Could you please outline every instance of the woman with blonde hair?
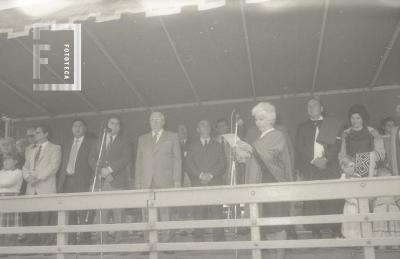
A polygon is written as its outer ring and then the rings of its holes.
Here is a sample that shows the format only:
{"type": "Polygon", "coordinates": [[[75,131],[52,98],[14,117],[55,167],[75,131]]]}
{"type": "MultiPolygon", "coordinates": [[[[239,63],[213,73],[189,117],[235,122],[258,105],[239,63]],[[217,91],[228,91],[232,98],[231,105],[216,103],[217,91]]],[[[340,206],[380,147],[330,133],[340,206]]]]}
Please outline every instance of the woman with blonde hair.
{"type": "MultiPolygon", "coordinates": [[[[288,147],[284,133],[274,128],[276,120],[276,113],[275,106],[267,102],[263,102],[258,104],[251,110],[257,127],[261,131],[261,136],[255,140],[252,146],[242,142],[239,143],[239,148],[242,152],[239,152],[246,159],[240,158],[237,160],[241,161],[246,160],[248,164],[249,174],[260,175],[262,183],[271,183],[292,181],[292,164],[288,147]],[[243,152],[247,150],[248,152],[243,152]]],[[[263,204],[261,213],[263,217],[281,217],[290,216],[290,203],[275,202],[271,203],[263,204]]],[[[287,240],[286,226],[268,226],[263,228],[261,232],[263,237],[274,240],[287,240]]],[[[277,249],[276,258],[282,259],[285,255],[284,249],[277,249]]]]}

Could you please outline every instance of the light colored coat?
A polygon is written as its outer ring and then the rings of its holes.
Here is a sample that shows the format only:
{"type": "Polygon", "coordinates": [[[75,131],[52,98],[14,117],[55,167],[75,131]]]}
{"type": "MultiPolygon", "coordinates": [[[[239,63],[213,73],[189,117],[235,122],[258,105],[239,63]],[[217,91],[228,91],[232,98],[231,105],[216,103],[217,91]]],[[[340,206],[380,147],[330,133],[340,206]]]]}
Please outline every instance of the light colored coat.
{"type": "Polygon", "coordinates": [[[174,184],[179,184],[181,181],[181,172],[182,168],[181,153],[179,141],[177,134],[167,131],[163,131],[157,143],[153,144],[152,132],[139,137],[138,144],[136,162],[135,179],[136,187],[142,189],[150,188],[153,183],[155,188],[167,188],[174,187],[174,184]]]}
{"type": "Polygon", "coordinates": [[[27,183],[26,195],[56,193],[56,175],[61,163],[61,147],[50,142],[48,142],[42,149],[35,168],[34,170],[34,162],[36,154],[38,147],[29,149],[26,153],[26,160],[22,170],[25,181],[30,175],[36,176],[39,180],[36,184],[32,185],[31,183],[27,183]]]}

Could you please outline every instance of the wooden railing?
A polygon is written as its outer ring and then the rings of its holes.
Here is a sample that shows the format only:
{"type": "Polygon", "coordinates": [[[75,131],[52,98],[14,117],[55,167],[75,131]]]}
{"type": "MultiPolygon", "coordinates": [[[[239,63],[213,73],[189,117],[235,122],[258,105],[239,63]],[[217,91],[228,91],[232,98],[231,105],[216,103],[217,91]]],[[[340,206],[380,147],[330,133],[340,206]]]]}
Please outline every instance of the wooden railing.
{"type": "Polygon", "coordinates": [[[92,253],[149,252],[150,258],[156,259],[160,251],[219,250],[252,250],[252,259],[261,259],[261,249],[292,248],[342,247],[363,247],[365,258],[371,259],[375,258],[374,246],[391,246],[400,245],[400,237],[386,238],[373,238],[372,227],[372,221],[381,221],[400,220],[400,213],[370,213],[369,204],[369,198],[384,196],[400,196],[400,177],[386,177],[384,178],[375,178],[267,184],[170,189],[108,192],[25,196],[0,198],[0,206],[1,212],[26,212],[55,211],[58,215],[57,225],[51,226],[7,227],[0,228],[0,234],[37,233],[57,233],[57,242],[55,246],[16,246],[0,247],[0,254],[29,254],[54,253],[60,259],[69,253],[92,253]],[[358,239],[312,239],[290,240],[260,240],[260,226],[335,223],[341,222],[362,222],[363,237],[358,239]],[[359,198],[360,214],[354,215],[342,215],[296,216],[289,217],[261,218],[258,203],[297,201],[343,199],[354,197],[359,198]],[[174,207],[233,204],[241,203],[249,205],[249,218],[212,220],[159,221],[157,209],[163,207],[174,207]],[[251,241],[203,242],[180,242],[162,243],[158,241],[158,231],[172,229],[220,228],[223,227],[250,227],[251,241]],[[120,209],[125,208],[143,208],[147,210],[148,222],[112,224],[67,225],[68,212],[78,210],[120,209]],[[147,243],[126,244],[80,245],[67,245],[67,239],[68,233],[79,232],[104,232],[107,231],[149,231],[149,239],[147,243]]]}

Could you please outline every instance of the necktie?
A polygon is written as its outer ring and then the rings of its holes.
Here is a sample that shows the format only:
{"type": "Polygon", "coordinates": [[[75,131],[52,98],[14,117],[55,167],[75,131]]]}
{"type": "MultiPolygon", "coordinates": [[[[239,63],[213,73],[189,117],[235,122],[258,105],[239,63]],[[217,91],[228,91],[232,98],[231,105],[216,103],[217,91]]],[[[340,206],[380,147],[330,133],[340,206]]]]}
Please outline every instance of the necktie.
{"type": "Polygon", "coordinates": [[[67,174],[70,175],[74,174],[75,170],[75,165],[77,157],[79,144],[79,139],[75,139],[70,151],[69,159],[66,171],[67,171],[67,174]]]}
{"type": "Polygon", "coordinates": [[[109,135],[108,134],[108,139],[106,148],[107,152],[109,151],[111,146],[113,142],[113,136],[109,135]]]}
{"type": "Polygon", "coordinates": [[[314,120],[313,122],[314,126],[320,128],[321,124],[322,124],[322,120],[314,120]]]}
{"type": "Polygon", "coordinates": [[[42,145],[39,145],[39,148],[35,155],[34,160],[34,165],[33,170],[35,170],[37,165],[38,160],[40,156],[42,145]]]}
{"type": "Polygon", "coordinates": [[[153,144],[156,144],[158,142],[159,132],[155,132],[157,133],[154,133],[153,138],[153,144]]]}

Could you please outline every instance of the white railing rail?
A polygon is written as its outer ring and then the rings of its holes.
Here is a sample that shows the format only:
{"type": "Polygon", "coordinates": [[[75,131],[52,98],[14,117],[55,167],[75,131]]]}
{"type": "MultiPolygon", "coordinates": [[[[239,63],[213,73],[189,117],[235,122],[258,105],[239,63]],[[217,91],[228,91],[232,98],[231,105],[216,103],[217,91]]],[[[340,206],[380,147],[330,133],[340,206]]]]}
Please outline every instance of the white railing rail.
{"type": "Polygon", "coordinates": [[[215,250],[251,250],[253,259],[261,259],[261,249],[290,248],[335,247],[364,247],[364,256],[368,259],[375,258],[374,246],[389,246],[400,245],[400,237],[386,238],[374,238],[372,232],[372,221],[379,221],[400,220],[400,213],[370,213],[369,204],[369,198],[384,196],[400,196],[400,177],[382,177],[374,178],[267,184],[191,188],[128,191],[45,195],[10,197],[0,197],[0,204],[1,212],[26,212],[55,211],[58,215],[58,224],[53,226],[0,227],[0,234],[37,233],[57,233],[57,244],[53,246],[16,246],[0,247],[0,254],[11,254],[54,253],[60,259],[69,253],[83,253],[148,252],[150,257],[156,259],[160,251],[215,250]],[[260,240],[260,226],[335,223],[341,222],[362,222],[363,237],[358,239],[266,240],[260,240]],[[344,199],[346,198],[359,198],[360,214],[354,215],[328,215],[263,218],[259,216],[259,203],[273,202],[344,199]],[[234,204],[247,203],[249,207],[249,218],[210,220],[159,221],[157,209],[163,207],[204,206],[211,205],[234,204]],[[251,241],[158,243],[158,231],[172,229],[220,228],[223,227],[251,227],[251,241]],[[67,225],[68,211],[80,210],[121,209],[127,208],[146,208],[149,221],[136,223],[73,225],[67,225]],[[105,231],[149,231],[149,243],[132,244],[72,245],[67,244],[67,234],[75,232],[102,232],[105,231]]]}

